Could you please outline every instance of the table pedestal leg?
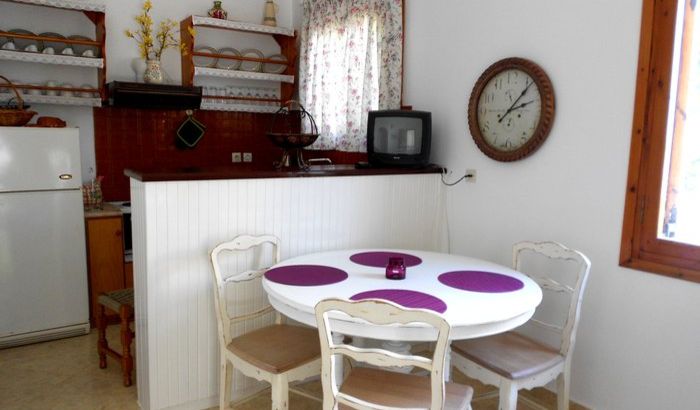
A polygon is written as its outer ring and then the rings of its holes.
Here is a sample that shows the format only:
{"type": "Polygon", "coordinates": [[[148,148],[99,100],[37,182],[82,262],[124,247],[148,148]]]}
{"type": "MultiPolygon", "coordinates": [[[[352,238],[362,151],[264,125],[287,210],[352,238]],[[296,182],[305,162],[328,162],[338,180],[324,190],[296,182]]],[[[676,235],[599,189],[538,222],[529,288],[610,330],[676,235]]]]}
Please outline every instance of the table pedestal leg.
{"type": "MultiPolygon", "coordinates": [[[[410,354],[411,345],[407,342],[397,341],[382,341],[381,348],[392,352],[404,355],[410,354]]],[[[414,367],[410,366],[404,366],[402,367],[396,367],[388,368],[386,369],[401,373],[410,373],[414,367]]]]}

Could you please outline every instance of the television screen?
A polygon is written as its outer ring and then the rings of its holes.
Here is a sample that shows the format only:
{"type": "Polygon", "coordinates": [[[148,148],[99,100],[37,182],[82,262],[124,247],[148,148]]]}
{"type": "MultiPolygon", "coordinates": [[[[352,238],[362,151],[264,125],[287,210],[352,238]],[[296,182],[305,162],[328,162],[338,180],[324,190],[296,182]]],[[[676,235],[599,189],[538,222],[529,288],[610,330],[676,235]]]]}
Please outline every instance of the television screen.
{"type": "Polygon", "coordinates": [[[401,110],[384,110],[382,111],[370,111],[368,116],[367,149],[369,163],[373,166],[407,166],[412,167],[428,165],[431,145],[431,113],[423,111],[401,110]]]}
{"type": "Polygon", "coordinates": [[[374,130],[374,153],[393,154],[416,155],[421,153],[423,121],[421,118],[402,117],[380,117],[375,119],[374,130]]]}

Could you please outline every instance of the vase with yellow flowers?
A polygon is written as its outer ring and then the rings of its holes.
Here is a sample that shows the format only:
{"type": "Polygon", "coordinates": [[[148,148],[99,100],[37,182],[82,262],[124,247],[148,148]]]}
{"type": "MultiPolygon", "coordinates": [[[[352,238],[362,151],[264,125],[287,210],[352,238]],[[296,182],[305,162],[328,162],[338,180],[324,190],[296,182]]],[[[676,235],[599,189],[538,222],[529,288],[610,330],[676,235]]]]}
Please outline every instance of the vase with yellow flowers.
{"type": "Polygon", "coordinates": [[[143,76],[144,82],[149,83],[159,84],[163,82],[163,74],[161,66],[161,58],[164,51],[170,48],[179,48],[183,54],[187,51],[180,43],[176,37],[177,22],[170,19],[165,19],[160,22],[156,33],[153,29],[154,22],[150,15],[152,4],[151,0],[145,0],[142,9],[142,13],[133,18],[137,24],[137,30],[125,30],[126,36],[135,40],[138,45],[141,58],[146,62],[146,69],[143,76]]]}

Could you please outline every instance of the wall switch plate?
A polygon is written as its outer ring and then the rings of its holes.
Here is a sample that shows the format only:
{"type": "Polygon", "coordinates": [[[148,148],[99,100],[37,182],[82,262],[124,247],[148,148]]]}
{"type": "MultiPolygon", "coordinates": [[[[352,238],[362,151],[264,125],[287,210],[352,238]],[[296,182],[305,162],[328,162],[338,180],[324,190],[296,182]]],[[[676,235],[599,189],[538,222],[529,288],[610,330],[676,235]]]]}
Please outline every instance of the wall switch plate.
{"type": "Polygon", "coordinates": [[[469,183],[474,183],[476,182],[477,172],[475,169],[466,169],[465,172],[465,181],[469,183]]]}
{"type": "Polygon", "coordinates": [[[241,152],[233,152],[232,155],[232,162],[234,163],[238,163],[242,162],[241,152]]]}
{"type": "Polygon", "coordinates": [[[248,152],[244,152],[246,153],[243,153],[243,162],[249,163],[252,162],[252,153],[248,152]]]}

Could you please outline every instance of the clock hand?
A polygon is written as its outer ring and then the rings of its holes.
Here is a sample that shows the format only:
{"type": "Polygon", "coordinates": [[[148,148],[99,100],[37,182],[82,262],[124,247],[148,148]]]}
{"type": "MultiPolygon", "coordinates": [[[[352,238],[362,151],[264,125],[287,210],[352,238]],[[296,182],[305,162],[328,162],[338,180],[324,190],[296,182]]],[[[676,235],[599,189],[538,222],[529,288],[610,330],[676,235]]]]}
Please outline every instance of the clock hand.
{"type": "Polygon", "coordinates": [[[526,102],[522,103],[519,105],[515,107],[511,110],[511,112],[525,107],[526,106],[534,102],[534,100],[533,100],[526,102]]]}
{"type": "Polygon", "coordinates": [[[506,111],[502,117],[497,122],[501,123],[504,118],[511,112],[513,111],[515,106],[519,101],[526,93],[529,88],[534,82],[535,81],[531,81],[520,94],[516,100],[513,103],[506,111]]]}

